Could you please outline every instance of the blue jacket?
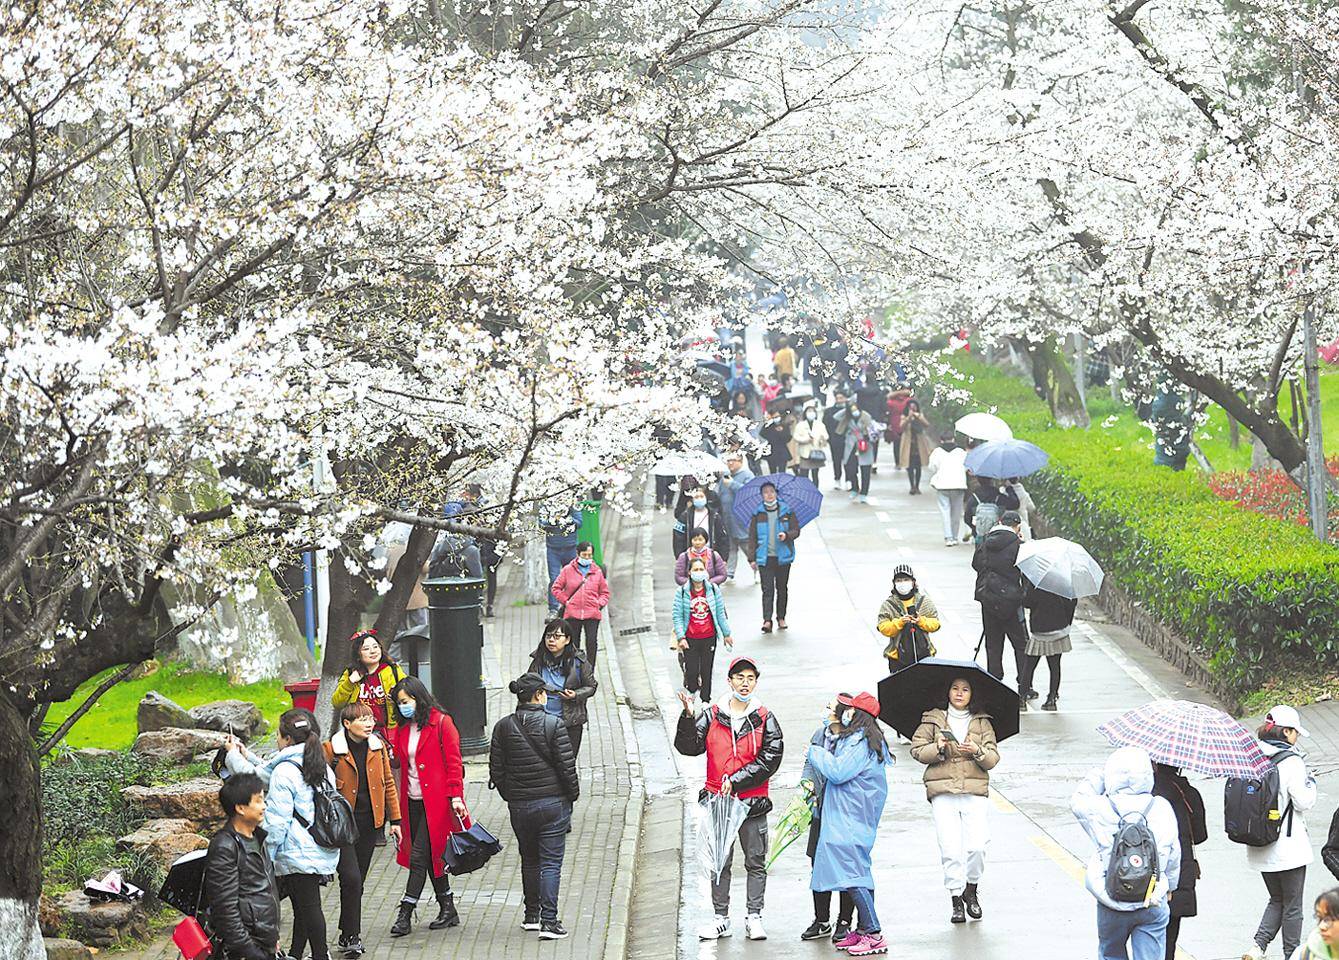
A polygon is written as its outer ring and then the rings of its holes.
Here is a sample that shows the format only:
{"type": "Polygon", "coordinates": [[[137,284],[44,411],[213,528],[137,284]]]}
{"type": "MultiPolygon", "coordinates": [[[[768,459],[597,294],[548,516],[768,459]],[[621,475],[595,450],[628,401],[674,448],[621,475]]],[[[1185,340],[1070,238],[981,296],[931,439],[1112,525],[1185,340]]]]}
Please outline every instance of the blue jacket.
{"type": "Polygon", "coordinates": [[[748,523],[735,517],[734,506],[737,493],[747,483],[755,478],[754,472],[744,465],[739,472],[731,475],[732,483],[727,485],[723,480],[718,484],[717,493],[726,524],[732,537],[736,540],[743,540],[748,534],[748,523]]]}
{"type": "MultiPolygon", "coordinates": [[[[795,556],[794,542],[799,537],[800,529],[798,519],[791,509],[784,501],[778,500],[778,518],[779,530],[786,533],[786,540],[777,539],[777,561],[783,566],[791,564],[795,556]]],[[[748,538],[755,562],[759,567],[767,563],[769,543],[766,507],[761,502],[750,520],[748,538]]]]}
{"type": "MultiPolygon", "coordinates": [[[[301,814],[310,824],[315,816],[314,791],[303,779],[301,767],[304,746],[299,744],[281,750],[272,763],[266,802],[266,810],[262,824],[266,832],[265,847],[273,862],[276,875],[283,876],[291,874],[335,875],[340,850],[319,846],[294,814],[301,814]]],[[[326,775],[332,789],[336,783],[327,767],[326,775]]]]}
{"type": "MultiPolygon", "coordinates": [[[[718,642],[731,635],[723,594],[717,584],[705,583],[707,601],[710,605],[718,642]]],[[[690,617],[691,591],[691,582],[677,588],[672,611],[673,632],[676,639],[683,639],[687,631],[690,617]]]]}
{"type": "Polygon", "coordinates": [[[866,738],[859,733],[838,740],[831,754],[822,745],[810,745],[807,763],[825,779],[820,833],[813,863],[811,889],[815,891],[845,890],[852,887],[873,888],[872,851],[888,791],[885,767],[892,761],[885,748],[877,757],[871,753],[866,738]]]}
{"type": "Polygon", "coordinates": [[[581,510],[573,508],[565,516],[541,523],[541,529],[546,533],[546,545],[554,547],[574,547],[578,542],[579,529],[583,521],[583,515],[581,510]]]}

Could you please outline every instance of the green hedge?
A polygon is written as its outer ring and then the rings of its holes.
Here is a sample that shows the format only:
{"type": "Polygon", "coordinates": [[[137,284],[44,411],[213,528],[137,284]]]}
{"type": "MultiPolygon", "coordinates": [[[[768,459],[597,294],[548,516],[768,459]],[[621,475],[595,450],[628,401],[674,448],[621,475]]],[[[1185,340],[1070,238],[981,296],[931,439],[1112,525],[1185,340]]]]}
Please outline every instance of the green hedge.
{"type": "Polygon", "coordinates": [[[1040,509],[1065,537],[1083,543],[1124,590],[1206,655],[1216,676],[1239,693],[1259,684],[1275,670],[1339,666],[1339,550],[1320,544],[1302,527],[1240,509],[1212,494],[1199,471],[1176,472],[1153,465],[1149,431],[1127,414],[1114,414],[1085,431],[1054,426],[1047,408],[1026,383],[967,356],[953,359],[976,403],[942,402],[935,407],[946,420],[993,406],[1012,425],[1016,436],[1035,442],[1051,455],[1051,464],[1025,484],[1040,509]]]}

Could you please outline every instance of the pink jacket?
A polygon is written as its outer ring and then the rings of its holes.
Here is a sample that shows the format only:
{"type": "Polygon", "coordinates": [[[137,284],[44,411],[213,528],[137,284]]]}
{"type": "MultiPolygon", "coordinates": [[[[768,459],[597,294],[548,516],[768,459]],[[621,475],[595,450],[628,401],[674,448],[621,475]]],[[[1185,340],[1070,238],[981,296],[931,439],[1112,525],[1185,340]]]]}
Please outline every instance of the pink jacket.
{"type": "MultiPolygon", "coordinates": [[[[726,563],[717,552],[708,548],[706,552],[707,573],[709,582],[719,585],[723,584],[728,578],[728,571],[726,563]]],[[[675,576],[676,583],[681,586],[687,583],[689,579],[689,566],[690,560],[689,553],[685,551],[679,555],[676,561],[675,576]]]]}
{"type": "Polygon", "coordinates": [[[573,560],[564,566],[551,587],[551,593],[559,602],[565,605],[564,614],[565,618],[583,620],[591,619],[596,620],[602,619],[602,611],[609,601],[610,593],[603,570],[598,563],[592,563],[589,571],[584,576],[577,565],[577,561],[573,560]]]}

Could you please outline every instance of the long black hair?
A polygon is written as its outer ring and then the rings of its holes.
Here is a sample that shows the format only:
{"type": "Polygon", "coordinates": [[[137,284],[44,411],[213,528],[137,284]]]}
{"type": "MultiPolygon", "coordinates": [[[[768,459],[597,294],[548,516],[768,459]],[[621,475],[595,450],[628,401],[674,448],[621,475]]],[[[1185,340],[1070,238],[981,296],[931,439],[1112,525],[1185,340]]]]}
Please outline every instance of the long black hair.
{"type": "Polygon", "coordinates": [[[837,735],[839,739],[853,735],[864,734],[868,748],[873,756],[886,759],[889,755],[886,739],[877,719],[871,714],[861,709],[838,703],[838,717],[841,728],[837,735]],[[853,715],[850,725],[840,721],[848,709],[853,715]]]}
{"type": "Polygon", "coordinates": [[[282,714],[279,720],[278,733],[294,744],[303,744],[302,778],[309,786],[316,787],[325,784],[328,767],[321,741],[319,722],[311,711],[300,708],[293,708],[282,714]]]}
{"type": "Polygon", "coordinates": [[[370,638],[376,641],[381,651],[381,655],[378,667],[389,662],[389,653],[376,635],[376,631],[372,629],[356,631],[350,638],[350,671],[361,672],[366,669],[361,658],[361,648],[364,642],[370,638]]]}
{"type": "Polygon", "coordinates": [[[961,675],[952,678],[944,688],[943,707],[946,711],[950,708],[949,694],[954,684],[960,680],[967,683],[972,693],[967,711],[973,715],[985,714],[985,705],[978,703],[976,685],[969,676],[961,675]]]}
{"type": "Polygon", "coordinates": [[[420,679],[413,676],[405,676],[394,688],[391,695],[391,700],[398,712],[399,696],[402,692],[414,700],[416,707],[412,722],[421,727],[427,726],[433,709],[441,710],[440,705],[420,679]]]}
{"type": "Polygon", "coordinates": [[[575,656],[577,640],[576,632],[569,621],[563,618],[554,618],[545,623],[539,644],[532,657],[541,658],[550,662],[565,663],[575,656]],[[561,653],[555,657],[548,649],[545,641],[547,637],[556,633],[560,633],[567,637],[568,643],[561,653]]]}

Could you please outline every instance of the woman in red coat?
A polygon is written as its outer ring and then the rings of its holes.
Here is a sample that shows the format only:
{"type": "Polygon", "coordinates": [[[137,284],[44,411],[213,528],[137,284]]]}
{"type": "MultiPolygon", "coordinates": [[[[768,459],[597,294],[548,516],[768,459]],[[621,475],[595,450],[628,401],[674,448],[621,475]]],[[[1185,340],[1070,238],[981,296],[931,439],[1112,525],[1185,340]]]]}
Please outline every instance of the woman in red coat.
{"type": "Polygon", "coordinates": [[[463,765],[459,735],[450,717],[443,711],[422,682],[413,676],[402,679],[392,692],[401,723],[387,731],[399,760],[399,791],[403,834],[397,850],[397,862],[410,870],[406,890],[390,932],[393,938],[410,933],[413,912],[430,873],[440,913],[429,924],[430,930],[456,926],[460,923],[442,858],[451,834],[463,831],[468,815],[463,799],[463,765]]]}

